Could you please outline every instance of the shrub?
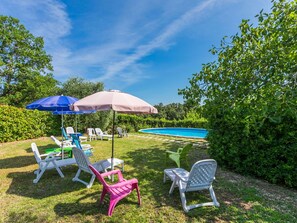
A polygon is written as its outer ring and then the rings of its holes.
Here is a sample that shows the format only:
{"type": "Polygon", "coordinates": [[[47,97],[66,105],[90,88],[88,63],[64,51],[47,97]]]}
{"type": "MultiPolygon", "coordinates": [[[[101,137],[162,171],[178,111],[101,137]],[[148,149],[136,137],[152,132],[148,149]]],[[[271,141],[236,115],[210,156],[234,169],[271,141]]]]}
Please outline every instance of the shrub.
{"type": "Polygon", "coordinates": [[[45,112],[35,111],[37,110],[30,111],[22,108],[18,108],[11,106],[0,106],[0,142],[5,142],[21,140],[29,139],[48,135],[53,134],[60,134],[60,120],[58,117],[54,117],[51,113],[45,112]]]}
{"type": "Polygon", "coordinates": [[[206,128],[207,124],[207,120],[205,119],[193,119],[177,120],[173,120],[159,119],[148,117],[143,117],[139,115],[118,114],[117,119],[117,125],[124,126],[127,130],[131,132],[146,128],[168,127],[183,127],[202,128],[206,128]]]}

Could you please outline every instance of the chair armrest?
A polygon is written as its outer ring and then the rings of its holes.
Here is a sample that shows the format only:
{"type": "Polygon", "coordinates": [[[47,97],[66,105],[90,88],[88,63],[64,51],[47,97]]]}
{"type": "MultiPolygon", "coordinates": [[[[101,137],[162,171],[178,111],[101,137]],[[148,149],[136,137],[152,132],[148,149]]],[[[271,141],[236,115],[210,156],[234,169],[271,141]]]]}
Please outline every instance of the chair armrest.
{"type": "Polygon", "coordinates": [[[90,151],[88,150],[92,151],[93,147],[90,147],[86,148],[82,147],[82,150],[85,151],[90,151]]]}
{"type": "Polygon", "coordinates": [[[102,173],[101,176],[104,177],[112,175],[118,174],[119,178],[119,179],[123,179],[122,174],[120,170],[116,169],[117,170],[114,170],[102,173]]]}
{"type": "Polygon", "coordinates": [[[132,178],[134,179],[126,180],[122,181],[113,185],[110,185],[109,187],[114,189],[117,188],[121,188],[127,185],[136,184],[138,184],[138,180],[136,178],[132,178]]]}
{"type": "Polygon", "coordinates": [[[174,176],[178,179],[176,180],[182,180],[180,181],[187,182],[188,180],[189,172],[185,170],[181,173],[178,172],[174,170],[171,171],[176,175],[174,176]]]}
{"type": "Polygon", "coordinates": [[[40,157],[47,157],[54,156],[58,154],[60,154],[60,152],[50,152],[52,153],[44,154],[40,154],[40,157]]]}

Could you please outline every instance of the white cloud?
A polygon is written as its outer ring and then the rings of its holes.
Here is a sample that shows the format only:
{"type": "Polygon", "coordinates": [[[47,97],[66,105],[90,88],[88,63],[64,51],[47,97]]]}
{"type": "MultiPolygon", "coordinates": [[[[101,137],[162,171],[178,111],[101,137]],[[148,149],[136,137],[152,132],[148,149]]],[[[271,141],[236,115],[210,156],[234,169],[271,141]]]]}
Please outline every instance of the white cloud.
{"type": "Polygon", "coordinates": [[[1,0],[0,7],[1,14],[10,15],[17,18],[36,36],[43,36],[45,40],[45,46],[48,53],[53,56],[54,76],[60,80],[68,79],[68,75],[82,76],[85,78],[112,83],[116,85],[117,80],[121,79],[121,86],[132,84],[144,78],[149,78],[148,75],[144,75],[143,70],[146,65],[141,63],[141,60],[155,51],[168,48],[173,44],[175,36],[188,26],[199,19],[201,14],[205,13],[217,0],[207,0],[194,6],[195,2],[188,2],[177,0],[168,2],[152,1],[127,1],[125,10],[118,10],[123,14],[119,14],[117,19],[104,21],[109,24],[102,30],[96,26],[95,21],[84,21],[83,25],[90,27],[72,27],[66,6],[58,0],[41,0],[43,1],[29,0],[22,1],[16,0],[1,0]],[[84,30],[85,29],[90,30],[90,34],[97,34],[93,37],[85,37],[85,42],[81,43],[81,39],[77,40],[72,40],[73,28],[84,30]],[[97,38],[99,41],[92,41],[97,38]]]}
{"type": "Polygon", "coordinates": [[[115,63],[113,63],[106,68],[106,72],[103,76],[98,79],[100,80],[106,80],[111,78],[130,66],[134,66],[139,60],[148,55],[154,51],[158,49],[166,48],[168,45],[171,38],[179,32],[186,26],[188,25],[205,10],[212,6],[215,0],[208,0],[198,5],[175,20],[169,25],[165,28],[163,32],[156,37],[147,44],[143,44],[136,47],[134,53],[126,57],[122,60],[115,63]]]}

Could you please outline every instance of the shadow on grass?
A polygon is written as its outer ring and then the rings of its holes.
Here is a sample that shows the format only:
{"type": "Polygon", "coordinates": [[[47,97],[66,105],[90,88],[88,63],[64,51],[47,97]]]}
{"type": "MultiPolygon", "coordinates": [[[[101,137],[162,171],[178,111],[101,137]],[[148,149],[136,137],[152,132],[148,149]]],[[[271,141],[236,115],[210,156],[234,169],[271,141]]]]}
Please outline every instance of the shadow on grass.
{"type": "Polygon", "coordinates": [[[99,202],[80,202],[88,198],[95,197],[99,197],[97,190],[96,192],[90,193],[78,199],[76,202],[72,203],[61,203],[57,204],[54,208],[55,213],[61,217],[65,216],[69,216],[77,214],[88,215],[93,215],[98,213],[98,208],[99,202]]]}
{"type": "MultiPolygon", "coordinates": [[[[26,152],[32,154],[29,156],[17,156],[1,159],[0,160],[0,165],[1,169],[16,168],[26,167],[27,166],[36,164],[36,161],[33,153],[31,147],[29,147],[25,149],[26,152]]],[[[52,144],[48,144],[48,145],[38,147],[40,154],[43,154],[47,148],[57,148],[57,145],[52,144]]]]}
{"type": "Polygon", "coordinates": [[[12,181],[6,193],[11,194],[39,199],[57,195],[77,190],[83,186],[81,184],[77,184],[72,182],[72,178],[74,177],[76,170],[77,172],[77,167],[73,166],[66,167],[62,167],[62,171],[65,177],[61,178],[58,173],[55,169],[45,171],[39,182],[36,184],[32,183],[36,176],[33,172],[13,172],[8,174],[8,178],[12,178],[12,181]]]}
{"type": "MultiPolygon", "coordinates": [[[[55,213],[61,217],[67,216],[78,215],[76,214],[87,215],[98,215],[100,221],[100,217],[107,216],[109,204],[109,197],[107,194],[105,197],[102,203],[103,204],[99,204],[100,197],[101,195],[101,191],[95,191],[97,192],[90,193],[78,199],[76,202],[72,203],[60,203],[56,205],[54,209],[55,213]],[[96,202],[86,202],[83,200],[89,199],[91,198],[96,198],[96,202]]],[[[117,207],[128,204],[135,205],[135,207],[138,207],[137,197],[134,202],[133,200],[132,202],[131,198],[125,198],[123,200],[119,201],[119,202],[116,206],[114,212],[116,211],[117,207]]],[[[136,191],[131,192],[136,194],[136,191]]]]}
{"type": "Polygon", "coordinates": [[[166,159],[166,155],[165,150],[167,149],[175,151],[179,146],[175,143],[165,143],[158,147],[140,148],[136,149],[127,153],[124,159],[127,159],[134,168],[129,174],[138,179],[139,183],[140,191],[144,201],[154,199],[155,207],[156,208],[160,209],[165,206],[170,206],[176,209],[179,209],[176,204],[179,203],[179,196],[175,196],[176,194],[171,196],[170,197],[168,193],[172,182],[167,181],[166,183],[163,183],[164,169],[169,168],[174,168],[176,164],[173,161],[166,159]]]}
{"type": "MultiPolygon", "coordinates": [[[[40,153],[41,154],[45,153],[45,150],[49,148],[59,148],[59,146],[53,143],[49,143],[51,144],[43,145],[41,146],[37,144],[38,149],[40,153]]],[[[34,156],[32,150],[32,149],[33,148],[29,147],[24,150],[28,153],[32,153],[33,157],[34,156]]]]}
{"type": "Polygon", "coordinates": [[[36,164],[36,160],[35,160],[34,156],[16,156],[18,157],[13,157],[2,159],[1,158],[0,163],[1,169],[18,168],[25,167],[34,164],[36,164]]]}
{"type": "MultiPolygon", "coordinates": [[[[155,208],[165,213],[168,206],[177,210],[183,212],[178,188],[175,189],[172,195],[169,195],[169,191],[172,181],[167,181],[163,184],[164,169],[171,168],[176,168],[176,164],[172,161],[166,158],[165,150],[170,150],[175,151],[180,146],[179,144],[167,142],[158,147],[142,148],[136,149],[127,153],[125,159],[129,160],[135,169],[129,173],[129,174],[138,179],[141,193],[144,200],[150,200],[154,199],[155,208]]],[[[202,191],[197,193],[187,193],[187,199],[189,203],[193,202],[200,203],[211,201],[210,195],[208,191],[202,191]]],[[[197,217],[205,213],[208,216],[216,216],[219,211],[218,208],[212,207],[208,207],[206,208],[193,210],[186,215],[189,217],[197,217]]],[[[190,152],[192,156],[190,160],[192,164],[201,158],[207,157],[204,151],[198,151],[198,153],[194,150],[190,152]]]]}

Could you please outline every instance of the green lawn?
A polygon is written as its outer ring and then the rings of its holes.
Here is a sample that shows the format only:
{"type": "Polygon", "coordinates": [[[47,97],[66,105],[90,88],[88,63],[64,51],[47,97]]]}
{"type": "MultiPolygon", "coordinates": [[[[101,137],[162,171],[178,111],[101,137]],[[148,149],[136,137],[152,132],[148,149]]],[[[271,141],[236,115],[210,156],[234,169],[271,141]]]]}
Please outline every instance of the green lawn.
{"type": "MultiPolygon", "coordinates": [[[[175,149],[179,146],[178,142],[166,140],[161,137],[145,137],[139,134],[134,134],[126,138],[116,138],[115,145],[115,157],[125,160],[125,168],[124,177],[128,179],[134,177],[138,178],[142,201],[142,205],[138,208],[136,192],[119,202],[115,209],[112,217],[107,217],[108,197],[100,207],[98,204],[102,187],[97,180],[89,190],[83,184],[71,181],[77,170],[77,166],[70,166],[62,169],[66,178],[60,178],[56,170],[46,171],[37,185],[32,183],[35,176],[32,172],[38,167],[30,147],[31,142],[36,142],[41,152],[50,147],[54,146],[49,137],[24,141],[0,144],[0,222],[116,222],[297,222],[297,191],[284,188],[255,179],[241,176],[225,170],[218,169],[215,181],[213,185],[217,198],[221,205],[219,208],[213,207],[206,207],[194,209],[188,213],[184,213],[181,204],[178,189],[169,197],[170,182],[163,184],[163,169],[175,166],[173,162],[165,162],[164,150],[169,149],[175,149]]],[[[94,156],[90,158],[92,162],[110,157],[111,151],[111,141],[94,141],[90,142],[94,147],[94,156]]],[[[206,191],[197,193],[188,193],[187,198],[190,204],[209,200],[209,195],[206,191]]],[[[208,157],[205,149],[197,147],[191,152],[191,162],[208,157]]],[[[88,180],[90,175],[85,173],[82,178],[88,180]]]]}

